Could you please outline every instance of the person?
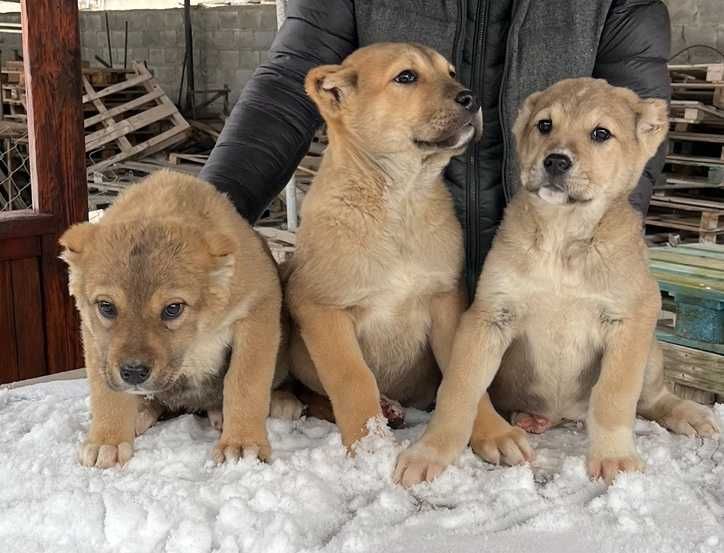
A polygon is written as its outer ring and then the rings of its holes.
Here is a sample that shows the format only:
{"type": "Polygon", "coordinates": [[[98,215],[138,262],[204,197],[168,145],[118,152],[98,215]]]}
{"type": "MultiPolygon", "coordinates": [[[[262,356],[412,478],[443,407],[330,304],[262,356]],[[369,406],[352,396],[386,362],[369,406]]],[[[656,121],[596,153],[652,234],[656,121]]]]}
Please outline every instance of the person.
{"type": "MultiPolygon", "coordinates": [[[[261,64],[243,90],[200,176],[228,194],[241,214],[253,223],[289,180],[322,120],[303,88],[305,74],[316,65],[340,63],[354,49],[376,42],[417,42],[438,50],[456,67],[458,79],[478,96],[483,110],[484,132],[481,141],[450,162],[445,174],[465,236],[465,281],[471,297],[507,201],[518,187],[511,129],[519,106],[528,95],[565,78],[587,76],[605,79],[613,85],[628,87],[644,98],[671,98],[667,64],[670,46],[670,26],[667,8],[660,0],[317,0],[290,0],[287,17],[272,45],[267,61],[261,64]]],[[[662,147],[646,168],[630,200],[641,213],[646,213],[654,182],[663,167],[666,149],[662,147]]]]}

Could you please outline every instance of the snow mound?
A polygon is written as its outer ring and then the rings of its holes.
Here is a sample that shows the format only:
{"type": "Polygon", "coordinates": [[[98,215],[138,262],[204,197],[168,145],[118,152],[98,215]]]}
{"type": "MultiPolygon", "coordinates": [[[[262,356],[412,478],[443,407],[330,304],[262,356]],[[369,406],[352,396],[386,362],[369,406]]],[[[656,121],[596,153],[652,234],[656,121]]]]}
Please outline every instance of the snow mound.
{"type": "MultiPolygon", "coordinates": [[[[637,444],[648,465],[646,473],[622,475],[610,489],[588,480],[584,468],[585,434],[574,426],[559,428],[532,439],[538,455],[533,467],[497,468],[483,462],[468,451],[435,482],[407,491],[393,485],[390,478],[400,446],[420,435],[429,416],[420,412],[407,413],[414,426],[393,432],[379,428],[362,443],[355,458],[346,457],[336,426],[314,419],[290,422],[269,419],[268,425],[274,456],[268,465],[251,460],[215,467],[208,454],[218,435],[205,419],[189,415],[158,424],[137,440],[135,456],[124,469],[84,469],[76,463],[76,452],[89,427],[88,384],[81,379],[0,391],[0,549],[1,553],[126,552],[208,553],[375,552],[395,553],[568,552],[714,553],[724,551],[724,450],[718,442],[673,436],[652,422],[637,421],[637,444]]],[[[718,416],[724,424],[724,405],[717,405],[718,416]]]]}

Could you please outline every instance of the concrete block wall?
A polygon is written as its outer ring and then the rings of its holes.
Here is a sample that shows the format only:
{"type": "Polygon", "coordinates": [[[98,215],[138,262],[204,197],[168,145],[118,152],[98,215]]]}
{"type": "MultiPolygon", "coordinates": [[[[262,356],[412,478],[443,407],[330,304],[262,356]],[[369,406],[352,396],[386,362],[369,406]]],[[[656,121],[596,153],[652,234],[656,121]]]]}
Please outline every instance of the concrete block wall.
{"type": "MultiPolygon", "coordinates": [[[[276,32],[276,13],[274,4],[238,5],[212,8],[194,7],[192,11],[195,75],[196,90],[222,88],[225,84],[231,89],[230,102],[232,106],[257,65],[265,59],[276,32]]],[[[146,61],[165,91],[173,100],[177,100],[185,49],[183,9],[150,10],[113,11],[108,12],[113,60],[116,67],[121,67],[124,53],[124,25],[128,20],[128,61],[146,61]]],[[[82,59],[95,66],[101,65],[95,60],[95,54],[108,61],[108,47],[104,12],[83,11],[80,15],[81,51],[82,59]]],[[[0,55],[3,60],[13,59],[15,49],[21,50],[20,35],[0,34],[0,55]]],[[[0,22],[19,22],[19,14],[0,14],[0,22]]]]}
{"type": "MultiPolygon", "coordinates": [[[[724,0],[664,0],[668,7],[671,19],[672,29],[672,55],[685,47],[695,44],[706,44],[724,52],[724,0]]],[[[675,63],[701,63],[722,61],[722,58],[713,52],[697,48],[689,51],[676,58],[675,63]]]]}

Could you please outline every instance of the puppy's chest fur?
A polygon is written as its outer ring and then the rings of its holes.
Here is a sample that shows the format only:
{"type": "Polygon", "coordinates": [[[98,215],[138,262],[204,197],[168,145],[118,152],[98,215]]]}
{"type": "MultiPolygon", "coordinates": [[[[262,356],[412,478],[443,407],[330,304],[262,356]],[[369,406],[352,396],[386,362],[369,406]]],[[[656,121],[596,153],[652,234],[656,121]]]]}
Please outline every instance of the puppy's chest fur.
{"type": "Polygon", "coordinates": [[[528,254],[532,262],[525,264],[526,272],[511,270],[510,284],[521,312],[517,336],[506,353],[492,391],[494,399],[500,408],[507,411],[524,411],[546,416],[554,420],[583,418],[586,412],[590,391],[598,377],[606,330],[615,318],[616,297],[606,285],[608,268],[593,245],[580,243],[528,254]]]}
{"type": "Polygon", "coordinates": [[[181,373],[171,388],[154,397],[172,411],[186,411],[190,412],[214,410],[222,410],[224,378],[228,370],[231,357],[232,330],[230,326],[224,330],[197,340],[186,353],[181,373]]]}

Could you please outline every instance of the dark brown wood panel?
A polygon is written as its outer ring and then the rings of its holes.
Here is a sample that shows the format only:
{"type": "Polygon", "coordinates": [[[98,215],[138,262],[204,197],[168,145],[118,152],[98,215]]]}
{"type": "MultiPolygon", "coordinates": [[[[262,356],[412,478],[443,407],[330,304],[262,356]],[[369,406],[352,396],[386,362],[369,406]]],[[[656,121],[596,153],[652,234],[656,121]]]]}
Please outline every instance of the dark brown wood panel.
{"type": "MultiPolygon", "coordinates": [[[[72,224],[87,219],[87,191],[81,93],[80,47],[77,0],[21,0],[22,37],[27,91],[28,135],[31,157],[31,179],[33,183],[33,205],[37,211],[51,214],[56,218],[59,233],[72,224]]],[[[67,291],[67,280],[65,266],[59,259],[58,234],[43,234],[41,248],[41,273],[45,319],[47,371],[53,373],[82,367],[82,360],[78,318],[72,301],[67,291]]]]}
{"type": "Polygon", "coordinates": [[[39,262],[37,258],[17,260],[10,262],[11,269],[15,327],[18,372],[20,379],[34,378],[46,374],[45,338],[43,319],[43,306],[39,262]]]}
{"type": "Polygon", "coordinates": [[[40,237],[31,237],[11,238],[0,241],[0,261],[6,261],[18,259],[31,258],[39,257],[41,253],[41,242],[40,237]]]}
{"type": "Polygon", "coordinates": [[[54,216],[47,214],[36,213],[28,210],[17,211],[0,213],[0,241],[9,238],[18,238],[53,233],[58,232],[58,222],[54,216]]]}
{"type": "Polygon", "coordinates": [[[15,329],[14,320],[14,306],[12,288],[12,279],[10,262],[0,262],[0,384],[16,381],[19,377],[18,370],[15,329]]]}

